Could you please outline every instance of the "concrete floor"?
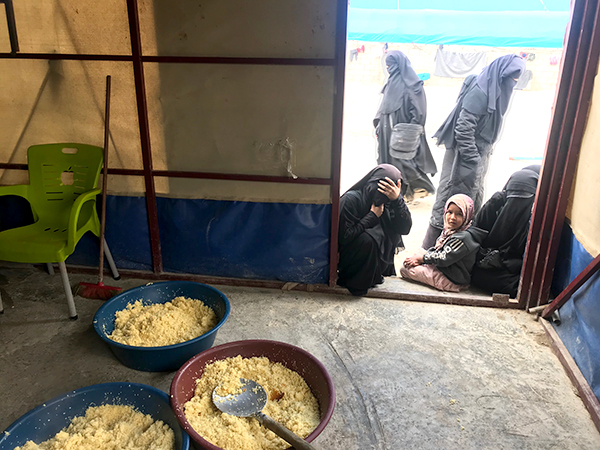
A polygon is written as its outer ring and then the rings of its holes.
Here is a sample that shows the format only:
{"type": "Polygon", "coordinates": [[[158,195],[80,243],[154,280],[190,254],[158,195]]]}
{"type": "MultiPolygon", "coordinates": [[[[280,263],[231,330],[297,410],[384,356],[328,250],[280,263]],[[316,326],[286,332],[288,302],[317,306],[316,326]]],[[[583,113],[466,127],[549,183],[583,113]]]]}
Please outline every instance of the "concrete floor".
{"type": "MultiPolygon", "coordinates": [[[[290,292],[221,286],[232,303],[232,315],[217,335],[216,344],[242,339],[261,338],[283,341],[302,347],[320,359],[333,377],[337,391],[337,406],[329,425],[314,443],[318,449],[371,450],[424,449],[533,449],[600,449],[600,436],[558,360],[549,348],[539,324],[529,315],[521,311],[480,308],[328,295],[308,292],[290,292]]],[[[6,311],[0,318],[0,390],[0,431],[35,406],[66,391],[101,382],[128,381],[150,384],[168,392],[173,373],[152,373],[138,372],[122,366],[93,331],[91,318],[102,302],[75,297],[80,320],[69,321],[59,275],[51,277],[38,268],[0,264],[0,288],[6,311]]],[[[141,279],[107,283],[128,288],[143,284],[141,279]]],[[[94,277],[72,274],[70,282],[92,281],[94,277]]]]}

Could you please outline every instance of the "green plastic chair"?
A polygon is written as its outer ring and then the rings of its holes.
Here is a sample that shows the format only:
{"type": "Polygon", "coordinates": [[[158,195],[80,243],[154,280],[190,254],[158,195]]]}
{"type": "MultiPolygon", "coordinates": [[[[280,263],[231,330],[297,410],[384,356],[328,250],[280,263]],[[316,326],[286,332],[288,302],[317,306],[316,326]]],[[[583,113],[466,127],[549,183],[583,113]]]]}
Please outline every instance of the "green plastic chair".
{"type": "MultiPolygon", "coordinates": [[[[27,153],[30,185],[0,186],[0,196],[13,195],[25,198],[30,204],[35,222],[29,225],[0,232],[0,260],[24,263],[48,263],[49,274],[53,274],[53,263],[58,263],[66,295],[71,319],[77,319],[77,314],[64,261],[72,254],[80,238],[89,230],[99,238],[100,232],[100,223],[96,209],[96,196],[102,192],[97,187],[103,163],[103,151],[101,147],[75,143],[58,143],[31,146],[27,153]]],[[[119,275],[105,240],[103,245],[108,263],[115,278],[119,275]]],[[[0,313],[3,305],[0,299],[0,313]]]]}

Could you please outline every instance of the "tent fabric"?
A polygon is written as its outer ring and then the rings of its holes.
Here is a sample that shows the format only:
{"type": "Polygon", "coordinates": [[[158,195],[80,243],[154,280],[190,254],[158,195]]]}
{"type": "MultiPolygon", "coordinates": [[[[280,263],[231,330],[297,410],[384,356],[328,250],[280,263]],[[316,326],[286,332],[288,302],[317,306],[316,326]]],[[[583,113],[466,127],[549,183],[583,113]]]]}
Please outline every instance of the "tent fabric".
{"type": "Polygon", "coordinates": [[[444,10],[469,11],[561,11],[566,12],[570,11],[570,0],[487,0],[483,1],[479,0],[421,0],[417,2],[413,0],[351,0],[350,4],[352,8],[381,9],[385,9],[389,10],[398,9],[406,10],[415,9],[444,10]]]}
{"type": "Polygon", "coordinates": [[[480,73],[485,68],[487,60],[487,56],[486,52],[472,52],[470,53],[446,51],[438,47],[435,57],[435,64],[434,75],[437,76],[455,78],[465,78],[471,74],[476,75],[480,73]]]}
{"type": "MultiPolygon", "coordinates": [[[[153,266],[150,237],[147,218],[146,199],[142,197],[109,196],[107,198],[106,233],[106,239],[117,267],[124,269],[151,271],[153,266]]],[[[68,264],[98,267],[99,241],[93,234],[87,233],[79,242],[73,254],[65,261],[68,264]]]]}
{"type": "Polygon", "coordinates": [[[495,47],[518,47],[559,48],[563,46],[563,41],[570,15],[568,11],[500,11],[401,9],[372,9],[349,7],[348,39],[362,41],[403,43],[490,46],[495,47]]]}
{"type": "Polygon", "coordinates": [[[165,272],[180,272],[240,278],[280,280],[311,284],[327,282],[329,263],[329,242],[331,205],[272,203],[186,199],[158,198],[159,225],[164,268],[165,272]]]}
{"type": "MultiPolygon", "coordinates": [[[[189,199],[158,198],[159,225],[164,271],[240,278],[289,281],[310,284],[327,282],[329,269],[330,204],[307,204],[267,203],[189,199]]],[[[108,196],[106,238],[117,266],[123,269],[152,271],[152,258],[145,197],[108,196]]],[[[15,196],[0,197],[0,211],[11,211],[11,214],[0,214],[0,230],[32,223],[33,219],[27,202],[15,196]]],[[[98,239],[88,232],[80,241],[75,251],[67,260],[67,264],[98,267],[98,239]]]]}
{"type": "MultiPolygon", "coordinates": [[[[579,288],[575,293],[559,311],[562,324],[553,326],[596,396],[600,400],[600,349],[600,273],[598,272],[579,288]]],[[[555,294],[560,293],[594,259],[575,237],[570,226],[565,224],[562,235],[552,287],[555,294]]]]}

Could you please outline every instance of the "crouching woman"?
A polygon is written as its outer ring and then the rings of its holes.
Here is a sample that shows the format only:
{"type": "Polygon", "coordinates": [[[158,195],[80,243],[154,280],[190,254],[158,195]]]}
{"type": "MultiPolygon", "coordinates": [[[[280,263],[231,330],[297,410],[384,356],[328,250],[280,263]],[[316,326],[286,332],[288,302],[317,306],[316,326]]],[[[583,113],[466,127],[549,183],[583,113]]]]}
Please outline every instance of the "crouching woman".
{"type": "Polygon", "coordinates": [[[444,228],[434,247],[420,252],[405,260],[400,270],[401,277],[431,286],[439,290],[451,292],[458,292],[467,288],[471,280],[471,274],[481,242],[487,235],[487,231],[471,226],[474,213],[474,202],[469,196],[462,194],[455,194],[446,201],[444,212],[444,228]]]}
{"type": "Polygon", "coordinates": [[[340,204],[338,285],[348,288],[351,294],[358,296],[365,295],[369,289],[384,282],[384,276],[395,275],[394,260],[396,248],[403,247],[402,236],[408,234],[412,225],[411,214],[402,197],[402,175],[396,167],[388,164],[381,164],[367,174],[341,197],[340,204]]]}

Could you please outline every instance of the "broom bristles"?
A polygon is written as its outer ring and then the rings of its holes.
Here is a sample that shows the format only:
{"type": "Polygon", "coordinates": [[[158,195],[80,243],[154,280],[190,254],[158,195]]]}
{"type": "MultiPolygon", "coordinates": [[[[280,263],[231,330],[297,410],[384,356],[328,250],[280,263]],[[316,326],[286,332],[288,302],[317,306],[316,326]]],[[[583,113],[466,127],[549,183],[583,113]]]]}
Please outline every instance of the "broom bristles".
{"type": "Polygon", "coordinates": [[[122,288],[100,284],[89,283],[81,282],[79,285],[77,294],[82,297],[92,299],[108,300],[122,291],[122,288]]]}

